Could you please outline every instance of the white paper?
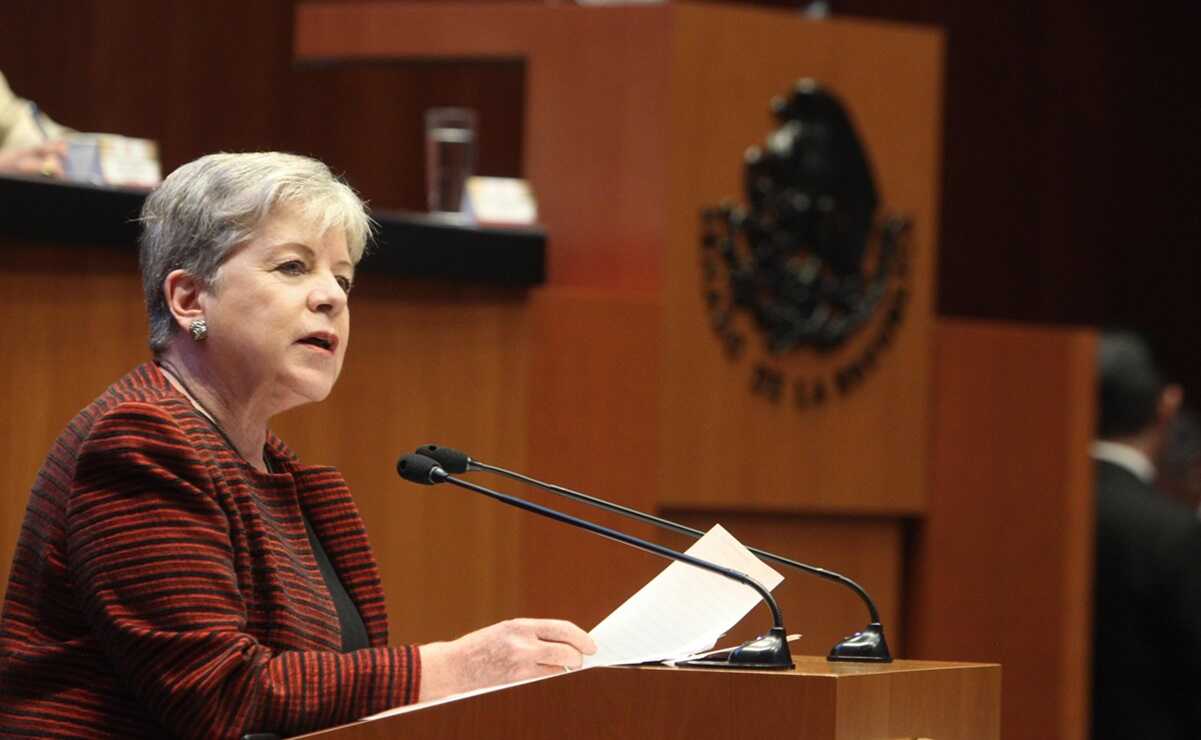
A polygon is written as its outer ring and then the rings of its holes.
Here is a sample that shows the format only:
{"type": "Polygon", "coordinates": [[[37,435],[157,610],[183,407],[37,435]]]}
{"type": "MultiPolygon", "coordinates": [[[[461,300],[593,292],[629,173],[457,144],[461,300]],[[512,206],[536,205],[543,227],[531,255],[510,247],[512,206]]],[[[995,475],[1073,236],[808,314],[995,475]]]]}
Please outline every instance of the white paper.
{"type": "MultiPolygon", "coordinates": [[[[590,667],[680,659],[710,648],[762,600],[754,589],[714,573],[678,561],[671,564],[600,623],[590,633],[598,647],[598,653],[584,658],[584,667],[590,667]]],[[[716,525],[687,551],[688,555],[744,573],[771,590],[783,580],[783,576],[759,560],[720,525],[716,525]]]]}

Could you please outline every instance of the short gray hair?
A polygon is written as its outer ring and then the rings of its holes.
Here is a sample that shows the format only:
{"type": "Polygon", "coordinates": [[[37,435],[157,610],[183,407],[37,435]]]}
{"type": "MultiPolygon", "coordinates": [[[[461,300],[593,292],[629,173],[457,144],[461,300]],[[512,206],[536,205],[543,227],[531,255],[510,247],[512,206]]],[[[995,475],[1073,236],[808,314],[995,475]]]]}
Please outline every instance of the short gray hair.
{"type": "Polygon", "coordinates": [[[363,202],[345,182],[316,159],[290,154],[266,152],[262,153],[220,153],[202,157],[176,169],[147,198],[141,213],[140,261],[149,325],[149,345],[156,355],[167,348],[177,328],[163,292],[164,279],[174,270],[182,269],[210,286],[232,249],[252,239],[264,220],[282,203],[300,209],[301,216],[312,220],[322,234],[334,227],[343,229],[352,261],[358,264],[372,235],[372,223],[363,202]]]}

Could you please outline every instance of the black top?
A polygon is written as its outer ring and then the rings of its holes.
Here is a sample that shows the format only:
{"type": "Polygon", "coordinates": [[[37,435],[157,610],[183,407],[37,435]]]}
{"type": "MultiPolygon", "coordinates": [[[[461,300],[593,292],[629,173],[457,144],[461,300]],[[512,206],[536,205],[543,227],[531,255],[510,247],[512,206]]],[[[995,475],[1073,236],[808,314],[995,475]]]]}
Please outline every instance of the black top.
{"type": "Polygon", "coordinates": [[[342,645],[342,652],[348,652],[369,647],[368,633],[357,606],[353,602],[337,574],[328,556],[309,522],[307,517],[302,514],[308,538],[318,566],[335,606],[340,625],[342,645]]]}
{"type": "MultiPolygon", "coordinates": [[[[365,624],[357,607],[353,602],[307,517],[302,510],[301,516],[314,557],[335,607],[339,622],[341,638],[341,649],[344,653],[369,647],[369,639],[365,624]]],[[[270,454],[264,454],[264,461],[270,473],[279,473],[278,465],[270,454]]],[[[209,418],[210,423],[225,437],[224,431],[209,418]]]]}

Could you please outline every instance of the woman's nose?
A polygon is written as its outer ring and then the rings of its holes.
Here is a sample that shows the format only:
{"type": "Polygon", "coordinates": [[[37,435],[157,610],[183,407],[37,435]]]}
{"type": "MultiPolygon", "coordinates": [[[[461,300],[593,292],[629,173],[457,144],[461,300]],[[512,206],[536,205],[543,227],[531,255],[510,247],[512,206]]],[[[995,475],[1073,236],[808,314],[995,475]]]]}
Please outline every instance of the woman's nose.
{"type": "Polygon", "coordinates": [[[338,282],[336,276],[327,275],[320,278],[310,291],[309,296],[309,308],[314,311],[326,313],[336,314],[345,308],[347,301],[346,293],[338,282]]]}

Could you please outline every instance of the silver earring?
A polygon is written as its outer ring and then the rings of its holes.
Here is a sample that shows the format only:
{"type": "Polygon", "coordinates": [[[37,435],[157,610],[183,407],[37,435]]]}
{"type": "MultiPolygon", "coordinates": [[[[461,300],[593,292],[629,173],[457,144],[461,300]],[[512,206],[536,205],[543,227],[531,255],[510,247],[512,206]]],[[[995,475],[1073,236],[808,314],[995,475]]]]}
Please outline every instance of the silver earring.
{"type": "Polygon", "coordinates": [[[191,321],[190,326],[189,326],[191,335],[194,340],[198,342],[206,339],[208,332],[208,326],[206,320],[202,318],[191,321]]]}

